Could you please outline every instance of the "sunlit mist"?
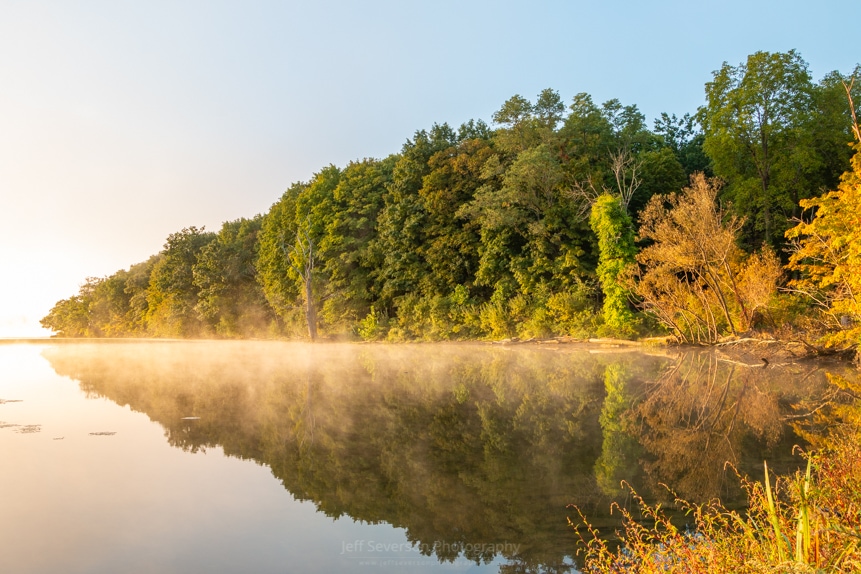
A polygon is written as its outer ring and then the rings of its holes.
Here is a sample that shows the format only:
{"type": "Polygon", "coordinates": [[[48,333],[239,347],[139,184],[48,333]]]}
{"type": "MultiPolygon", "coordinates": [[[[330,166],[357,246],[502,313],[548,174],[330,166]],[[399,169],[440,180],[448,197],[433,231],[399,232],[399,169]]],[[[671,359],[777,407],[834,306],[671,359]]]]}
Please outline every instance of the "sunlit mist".
{"type": "Polygon", "coordinates": [[[801,440],[783,423],[786,415],[827,391],[823,372],[809,364],[740,369],[711,352],[605,352],[601,348],[479,345],[366,345],[259,342],[66,342],[0,345],[0,447],[5,456],[0,491],[8,493],[0,534],[10,544],[0,558],[2,570],[120,572],[143,560],[158,572],[180,564],[208,564],[218,571],[282,572],[287,564],[341,571],[360,571],[364,560],[413,560],[434,571],[485,564],[492,572],[501,566],[560,568],[575,561],[566,505],[577,504],[595,524],[612,527],[619,518],[609,513],[610,501],[631,502],[622,480],[648,499],[670,503],[664,483],[694,501],[718,497],[730,503],[740,496],[737,477],[725,467],[728,461],[742,472],[757,472],[764,456],[779,473],[800,466],[792,447],[801,440]]]}

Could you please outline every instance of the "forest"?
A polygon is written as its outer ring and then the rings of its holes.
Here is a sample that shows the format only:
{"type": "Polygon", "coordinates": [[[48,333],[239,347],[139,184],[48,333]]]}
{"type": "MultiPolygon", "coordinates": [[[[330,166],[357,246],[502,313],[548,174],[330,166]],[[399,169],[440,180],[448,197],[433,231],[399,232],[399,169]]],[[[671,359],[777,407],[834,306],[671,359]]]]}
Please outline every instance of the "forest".
{"type": "Polygon", "coordinates": [[[757,52],[736,66],[725,62],[705,86],[705,103],[693,113],[661,115],[650,128],[637,106],[613,99],[599,104],[582,92],[567,102],[551,88],[531,100],[515,94],[487,122],[474,119],[456,128],[444,123],[416,132],[395,155],[320,168],[309,180],[292,184],[265,214],[224,223],[218,232],[190,226],[168,236],[162,252],[107,277],[86,279],[77,294],[56,303],[41,324],[61,337],[292,338],[393,341],[612,336],[628,339],[668,333],[680,342],[707,343],[758,330],[854,346],[861,338],[861,220],[861,138],[853,104],[861,94],[861,66],[845,74],[835,70],[816,82],[800,54],[757,52]]]}

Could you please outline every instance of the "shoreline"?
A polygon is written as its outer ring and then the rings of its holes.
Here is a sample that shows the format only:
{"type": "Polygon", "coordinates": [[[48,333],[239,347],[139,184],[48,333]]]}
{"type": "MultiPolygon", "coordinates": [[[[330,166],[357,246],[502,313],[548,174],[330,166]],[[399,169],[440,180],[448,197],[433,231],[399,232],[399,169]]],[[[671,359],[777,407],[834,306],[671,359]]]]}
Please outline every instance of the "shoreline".
{"type": "Polygon", "coordinates": [[[332,338],[320,339],[314,343],[301,339],[221,339],[199,338],[73,337],[34,337],[0,338],[0,346],[20,344],[33,345],[48,345],[156,343],[190,343],[235,342],[278,343],[328,345],[334,344],[360,347],[364,345],[402,345],[407,346],[436,345],[514,347],[535,347],[547,349],[581,349],[597,353],[615,353],[636,352],[665,355],[693,351],[713,351],[722,360],[751,368],[777,367],[800,362],[818,361],[833,361],[848,363],[857,360],[857,348],[834,349],[815,346],[804,341],[792,340],[745,338],[732,339],[709,345],[677,344],[668,336],[631,340],[607,338],[580,339],[567,336],[560,337],[520,339],[515,338],[492,341],[474,340],[439,341],[355,341],[332,338]]]}

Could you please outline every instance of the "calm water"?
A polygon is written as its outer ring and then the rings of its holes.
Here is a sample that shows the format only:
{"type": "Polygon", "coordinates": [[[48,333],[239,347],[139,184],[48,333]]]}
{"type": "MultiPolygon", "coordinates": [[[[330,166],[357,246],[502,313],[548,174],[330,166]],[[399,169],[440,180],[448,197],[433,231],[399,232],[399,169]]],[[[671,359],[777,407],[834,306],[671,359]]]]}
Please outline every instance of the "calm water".
{"type": "Polygon", "coordinates": [[[567,523],[571,503],[610,533],[617,517],[609,514],[610,501],[631,502],[620,481],[625,480],[649,500],[672,500],[662,483],[690,501],[719,497],[731,505],[740,500],[737,481],[724,462],[759,477],[763,458],[783,472],[800,464],[791,447],[800,441],[784,421],[825,390],[824,374],[810,364],[750,368],[724,361],[712,353],[650,355],[571,348],[419,345],[391,346],[223,342],[115,342],[0,346],[0,572],[32,573],[197,572],[556,572],[573,570],[577,534],[567,523]]]}

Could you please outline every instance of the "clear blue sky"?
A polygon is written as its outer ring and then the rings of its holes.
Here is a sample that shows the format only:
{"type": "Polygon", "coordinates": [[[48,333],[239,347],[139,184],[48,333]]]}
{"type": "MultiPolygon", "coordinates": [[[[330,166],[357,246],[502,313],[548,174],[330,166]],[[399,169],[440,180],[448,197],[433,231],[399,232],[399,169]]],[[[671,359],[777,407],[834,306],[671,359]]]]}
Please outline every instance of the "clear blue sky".
{"type": "Polygon", "coordinates": [[[703,85],[724,60],[736,65],[754,51],[800,51],[817,80],[832,69],[849,72],[860,59],[859,36],[849,23],[857,21],[858,1],[786,2],[468,1],[356,1],[278,2],[160,1],[49,2],[2,0],[0,16],[0,336],[40,334],[38,321],[57,300],[73,295],[86,276],[105,276],[158,252],[168,234],[193,224],[217,231],[221,222],[266,211],[292,181],[305,180],[325,165],[394,153],[416,130],[447,121],[454,126],[472,118],[487,120],[514,93],[533,98],[544,88],[556,88],[567,102],[578,92],[590,92],[598,103],[611,98],[638,105],[650,121],[663,111],[681,115],[703,104],[703,85]]]}

